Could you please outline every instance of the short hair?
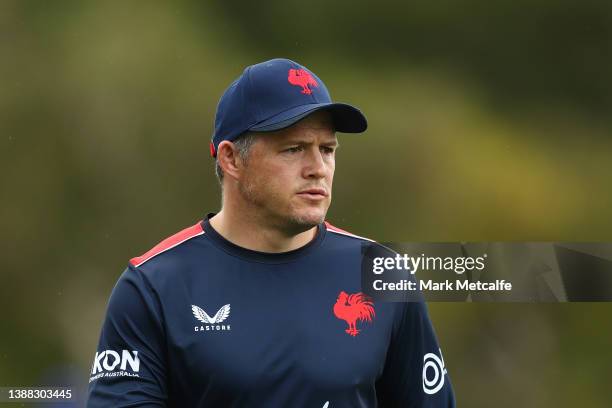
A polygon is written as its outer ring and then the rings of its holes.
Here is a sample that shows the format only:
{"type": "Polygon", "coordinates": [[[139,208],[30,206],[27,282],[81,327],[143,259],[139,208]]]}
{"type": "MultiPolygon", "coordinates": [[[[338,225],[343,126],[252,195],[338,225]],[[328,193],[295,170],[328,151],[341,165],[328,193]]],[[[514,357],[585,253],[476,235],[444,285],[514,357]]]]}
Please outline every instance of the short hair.
{"type": "MultiPolygon", "coordinates": [[[[256,133],[247,131],[239,136],[239,137],[232,141],[241,159],[246,163],[250,149],[257,137],[256,133]]],[[[215,160],[215,173],[222,188],[224,175],[222,168],[219,164],[218,160],[215,160]]]]}

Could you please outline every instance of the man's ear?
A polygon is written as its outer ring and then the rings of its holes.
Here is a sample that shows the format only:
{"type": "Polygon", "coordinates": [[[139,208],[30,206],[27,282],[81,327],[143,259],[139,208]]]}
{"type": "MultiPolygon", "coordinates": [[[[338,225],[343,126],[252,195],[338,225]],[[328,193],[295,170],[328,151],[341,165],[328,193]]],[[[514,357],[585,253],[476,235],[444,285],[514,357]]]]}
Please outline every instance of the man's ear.
{"type": "Polygon", "coordinates": [[[244,168],[244,164],[234,144],[229,141],[223,141],[218,145],[217,152],[217,160],[223,172],[225,177],[229,176],[235,179],[239,179],[242,169],[244,168]]]}

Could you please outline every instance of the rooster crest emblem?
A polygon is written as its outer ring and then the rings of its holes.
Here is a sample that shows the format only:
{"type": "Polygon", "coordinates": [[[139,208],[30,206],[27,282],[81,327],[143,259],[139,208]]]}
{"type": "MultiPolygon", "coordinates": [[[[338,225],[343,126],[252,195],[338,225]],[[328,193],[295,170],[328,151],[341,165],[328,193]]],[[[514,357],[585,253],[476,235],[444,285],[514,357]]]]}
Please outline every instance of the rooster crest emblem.
{"type": "Polygon", "coordinates": [[[212,324],[221,323],[229,317],[230,311],[230,304],[225,304],[227,305],[222,306],[212,318],[201,308],[195,305],[192,305],[192,311],[195,318],[203,323],[208,324],[212,324]]]}
{"type": "Polygon", "coordinates": [[[303,87],[301,93],[310,95],[313,91],[308,86],[318,87],[318,83],[309,72],[304,69],[289,69],[288,76],[288,82],[293,85],[299,86],[303,87]]]}
{"type": "Polygon", "coordinates": [[[359,321],[364,321],[371,322],[375,315],[375,311],[371,299],[367,296],[360,292],[350,295],[343,291],[341,291],[333,308],[334,315],[339,319],[347,322],[348,328],[344,331],[353,337],[357,336],[360,332],[356,327],[356,323],[359,321]]]}

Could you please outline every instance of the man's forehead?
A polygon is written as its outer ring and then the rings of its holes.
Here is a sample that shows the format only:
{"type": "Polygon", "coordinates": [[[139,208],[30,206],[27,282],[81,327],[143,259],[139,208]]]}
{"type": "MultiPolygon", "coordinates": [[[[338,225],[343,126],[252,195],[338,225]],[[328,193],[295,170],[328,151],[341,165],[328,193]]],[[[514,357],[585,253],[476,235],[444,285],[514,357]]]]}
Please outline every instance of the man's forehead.
{"type": "Polygon", "coordinates": [[[337,138],[332,124],[310,123],[312,124],[305,123],[302,125],[295,125],[289,128],[284,129],[284,131],[280,132],[278,140],[281,141],[297,141],[308,142],[317,139],[322,142],[336,142],[337,138]]]}
{"type": "Polygon", "coordinates": [[[333,120],[331,114],[325,111],[317,111],[301,120],[289,127],[284,129],[284,134],[287,136],[304,136],[310,134],[313,129],[317,134],[323,136],[328,136],[328,138],[335,138],[335,132],[333,120]]]}

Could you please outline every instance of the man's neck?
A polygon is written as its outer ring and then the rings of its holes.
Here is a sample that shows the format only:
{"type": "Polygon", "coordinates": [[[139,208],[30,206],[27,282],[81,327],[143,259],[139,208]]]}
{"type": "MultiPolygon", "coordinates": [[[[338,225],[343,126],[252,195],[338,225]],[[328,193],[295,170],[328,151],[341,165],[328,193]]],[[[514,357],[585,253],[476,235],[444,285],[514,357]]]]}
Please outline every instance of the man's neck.
{"type": "Polygon", "coordinates": [[[309,243],[316,235],[317,231],[317,227],[311,228],[307,231],[295,234],[288,233],[265,222],[242,212],[234,211],[225,207],[216,215],[210,219],[210,223],[217,232],[226,239],[234,244],[247,249],[263,252],[278,253],[291,251],[299,248],[309,243]]]}

